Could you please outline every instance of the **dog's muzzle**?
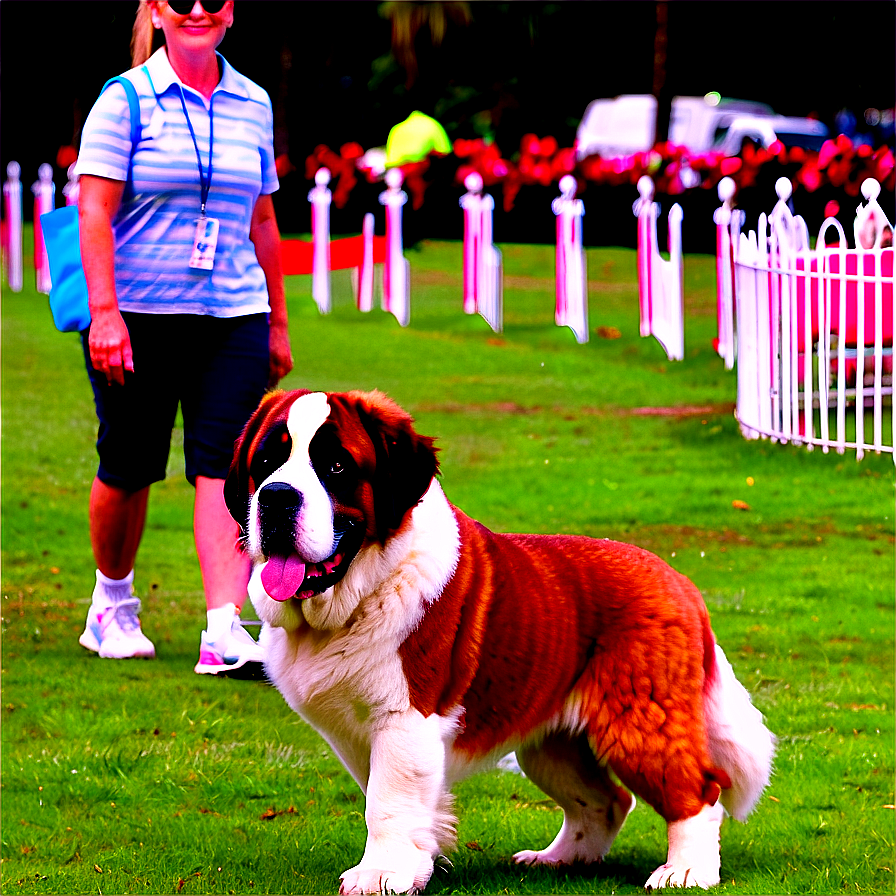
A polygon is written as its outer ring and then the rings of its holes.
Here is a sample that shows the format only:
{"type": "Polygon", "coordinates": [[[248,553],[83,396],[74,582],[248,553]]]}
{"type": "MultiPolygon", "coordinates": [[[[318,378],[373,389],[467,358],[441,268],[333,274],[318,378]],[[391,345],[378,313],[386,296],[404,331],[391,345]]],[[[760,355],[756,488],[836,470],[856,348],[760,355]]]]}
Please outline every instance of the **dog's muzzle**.
{"type": "Polygon", "coordinates": [[[258,509],[261,551],[266,558],[274,555],[287,556],[296,550],[296,520],[303,503],[303,495],[292,486],[283,482],[275,482],[263,486],[258,493],[258,509]]]}
{"type": "Polygon", "coordinates": [[[260,550],[266,560],[260,576],[266,593],[275,600],[284,601],[294,597],[304,599],[323,592],[342,578],[360,546],[364,529],[342,515],[333,520],[333,539],[332,554],[324,560],[314,561],[297,553],[299,513],[304,503],[303,494],[287,483],[275,482],[262,486],[257,495],[260,550]]]}

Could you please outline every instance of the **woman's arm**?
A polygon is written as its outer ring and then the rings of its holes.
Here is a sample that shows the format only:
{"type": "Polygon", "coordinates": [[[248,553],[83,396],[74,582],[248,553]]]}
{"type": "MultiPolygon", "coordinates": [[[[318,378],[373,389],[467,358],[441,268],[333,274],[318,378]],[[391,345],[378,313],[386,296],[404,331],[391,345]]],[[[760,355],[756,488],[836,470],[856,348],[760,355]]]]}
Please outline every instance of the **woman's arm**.
{"type": "Polygon", "coordinates": [[[88,289],[88,298],[91,317],[89,344],[91,362],[96,370],[106,375],[108,381],[123,384],[125,371],[133,371],[133,359],[128,331],[119,311],[115,287],[114,240],[112,221],[119,208],[125,186],[124,182],[84,174],[79,180],[79,223],[82,261],[88,289]]]}
{"type": "Polygon", "coordinates": [[[257,258],[265,275],[271,311],[270,316],[270,381],[273,386],[293,369],[293,360],[289,337],[287,312],[280,254],[280,235],[275,215],[273,203],[270,195],[260,195],[254,207],[250,230],[250,238],[254,244],[257,258]]]}

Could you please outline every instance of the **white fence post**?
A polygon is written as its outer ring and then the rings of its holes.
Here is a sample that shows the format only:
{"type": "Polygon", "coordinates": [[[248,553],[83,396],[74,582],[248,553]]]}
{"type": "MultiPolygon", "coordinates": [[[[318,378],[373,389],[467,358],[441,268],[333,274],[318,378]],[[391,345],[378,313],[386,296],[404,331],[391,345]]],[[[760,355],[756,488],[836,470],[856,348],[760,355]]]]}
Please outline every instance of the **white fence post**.
{"type": "Polygon", "coordinates": [[[330,236],[329,211],[332,197],[329,189],[330,173],[327,168],[320,168],[315,174],[315,186],[307,195],[312,208],[312,296],[322,314],[331,313],[330,267],[330,236]]]}
{"type": "Polygon", "coordinates": [[[356,281],[356,301],[358,309],[363,312],[371,312],[373,305],[374,277],[374,256],[373,252],[374,232],[374,214],[366,213],[363,219],[362,227],[363,247],[361,264],[359,269],[354,269],[353,276],[356,281]]]}
{"type": "Polygon", "coordinates": [[[503,260],[501,251],[493,244],[493,224],[494,198],[488,194],[482,194],[481,255],[482,261],[479,266],[478,307],[479,313],[489,324],[494,332],[501,333],[503,329],[503,260]]]}
{"type": "Polygon", "coordinates": [[[79,183],[79,177],[75,172],[76,163],[72,163],[67,170],[67,182],[63,189],[63,194],[65,198],[65,202],[67,206],[78,205],[80,188],[79,183]]]}
{"type": "Polygon", "coordinates": [[[493,220],[494,200],[490,195],[482,192],[483,184],[481,176],[475,172],[468,175],[464,182],[468,192],[461,197],[459,203],[464,212],[464,241],[463,245],[464,277],[464,311],[468,314],[479,312],[495,332],[500,333],[503,328],[503,270],[501,253],[493,243],[493,220]]]}
{"type": "Polygon", "coordinates": [[[20,179],[21,169],[19,163],[12,161],[7,164],[7,179],[4,183],[3,190],[7,227],[4,248],[6,259],[6,277],[11,292],[21,292],[23,288],[23,246],[22,223],[23,218],[22,197],[22,188],[20,179]]]}
{"type": "Polygon", "coordinates": [[[481,261],[480,249],[482,241],[480,203],[480,196],[483,186],[482,177],[474,172],[465,177],[464,185],[468,192],[461,196],[459,203],[464,212],[463,267],[463,307],[466,314],[476,314],[477,304],[478,269],[481,261]]]}
{"type": "Polygon", "coordinates": [[[737,351],[737,336],[735,326],[735,314],[736,300],[733,256],[744,215],[742,211],[733,208],[733,201],[736,188],[735,182],[729,177],[724,177],[718,185],[718,196],[723,205],[714,212],[714,222],[716,226],[717,315],[717,352],[724,361],[725,369],[733,369],[737,351]]]}
{"type": "MultiPolygon", "coordinates": [[[[867,205],[857,207],[855,230],[857,250],[863,257],[861,268],[857,264],[858,292],[867,299],[869,284],[873,291],[873,314],[876,322],[873,348],[869,347],[873,361],[871,392],[870,397],[873,409],[873,426],[872,447],[879,452],[882,446],[882,419],[884,338],[890,336],[890,374],[892,379],[892,327],[894,312],[892,294],[890,298],[890,332],[885,335],[886,321],[882,327],[879,322],[884,318],[884,258],[889,258],[892,291],[892,263],[893,225],[887,219],[878,202],[880,183],[869,177],[860,186],[867,205]]],[[[864,377],[865,301],[857,301],[858,318],[857,327],[857,409],[860,402],[859,395],[864,393],[864,377]]]]}
{"type": "Polygon", "coordinates": [[[410,276],[409,263],[403,255],[402,220],[402,207],[407,201],[407,194],[401,190],[403,175],[399,168],[390,168],[385,175],[387,190],[379,195],[379,200],[386,208],[386,252],[384,270],[383,309],[394,315],[401,326],[408,326],[410,313],[410,276]]]}
{"type": "Polygon", "coordinates": [[[588,343],[587,274],[586,259],[582,241],[582,218],[584,214],[584,205],[581,199],[574,199],[578,183],[573,175],[565,175],[560,181],[561,195],[552,201],[552,210],[557,217],[556,228],[556,296],[555,321],[558,326],[568,326],[574,333],[579,344],[588,343]]]}
{"type": "Polygon", "coordinates": [[[38,179],[31,187],[35,197],[34,210],[34,258],[36,277],[36,288],[38,292],[49,294],[51,287],[51,278],[48,260],[40,224],[40,216],[53,211],[55,206],[55,185],[52,178],[53,174],[53,169],[48,163],[44,163],[39,166],[38,179]]]}
{"type": "Polygon", "coordinates": [[[779,200],[767,221],[761,215],[757,232],[741,234],[735,251],[738,385],[737,416],[746,438],[762,437],[840,452],[853,447],[859,460],[866,450],[894,453],[896,422],[892,423],[889,444],[884,439],[885,397],[892,408],[894,289],[892,228],[876,201],[880,186],[869,178],[861,187],[868,204],[858,209],[854,230],[859,245],[850,250],[839,222],[829,218],[822,224],[814,250],[810,248],[806,223],[787,208],[793,187],[783,178],[775,185],[779,200]],[[850,401],[854,409],[854,440],[848,435],[850,401]],[[836,244],[827,244],[829,231],[836,232],[836,244]],[[871,413],[870,433],[866,434],[866,417],[871,413]]]}
{"type": "Polygon", "coordinates": [[[638,183],[639,198],[632,208],[638,220],[638,266],[640,313],[640,332],[642,336],[653,335],[660,343],[670,360],[684,360],[683,286],[683,258],[681,248],[681,224],[683,213],[680,205],[674,203],[668,215],[668,235],[669,261],[663,260],[659,252],[656,229],[657,205],[653,202],[654,184],[649,176],[642,176],[638,183]]]}

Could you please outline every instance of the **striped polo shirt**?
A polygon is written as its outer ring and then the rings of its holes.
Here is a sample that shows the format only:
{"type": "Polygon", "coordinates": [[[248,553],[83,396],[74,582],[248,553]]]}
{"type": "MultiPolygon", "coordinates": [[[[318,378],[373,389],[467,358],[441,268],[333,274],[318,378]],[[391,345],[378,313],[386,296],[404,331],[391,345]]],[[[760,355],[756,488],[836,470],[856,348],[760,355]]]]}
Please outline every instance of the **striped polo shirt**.
{"type": "Polygon", "coordinates": [[[252,214],[258,195],[273,193],[279,186],[275,169],[271,102],[266,92],[238,73],[218,54],[222,75],[210,101],[177,79],[163,46],[142,66],[124,73],[137,89],[141,112],[141,134],[129,169],[131,134],[128,104],[123,86],[114,83],[99,97],[84,124],[76,173],[127,181],[121,207],[114,220],[116,289],[120,310],[153,313],[186,313],[228,317],[270,311],[266,283],[249,236],[252,214]],[[199,155],[204,174],[208,178],[210,122],[213,126],[213,159],[206,214],[219,220],[220,228],[212,271],[189,268],[201,198],[199,155]]]}

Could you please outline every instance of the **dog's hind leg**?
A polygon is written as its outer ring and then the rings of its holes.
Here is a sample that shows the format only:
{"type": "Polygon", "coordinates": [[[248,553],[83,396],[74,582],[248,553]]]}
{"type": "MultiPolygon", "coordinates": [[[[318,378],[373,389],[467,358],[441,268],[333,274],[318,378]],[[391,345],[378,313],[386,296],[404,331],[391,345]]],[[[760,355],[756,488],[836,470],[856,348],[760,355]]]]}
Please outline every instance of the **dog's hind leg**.
{"type": "Polygon", "coordinates": [[[722,790],[721,802],[734,818],[743,821],[758,801],[769,780],[776,740],[773,734],[766,728],[761,713],[753,706],[747,691],[737,679],[721,647],[715,645],[715,669],[705,691],[705,708],[709,751],[713,762],[730,776],[731,787],[722,790]]]}
{"type": "Polygon", "coordinates": [[[554,841],[545,849],[538,851],[527,850],[518,853],[513,857],[518,863],[560,865],[599,862],[605,857],[628,814],[634,806],[635,800],[631,794],[611,780],[608,770],[597,762],[585,735],[574,736],[564,733],[552,733],[539,742],[517,749],[517,757],[521,768],[536,785],[557,802],[564,812],[563,824],[554,841]]]}
{"type": "Polygon", "coordinates": [[[695,887],[708,888],[720,883],[720,859],[719,838],[720,826],[724,816],[724,810],[720,802],[712,806],[706,805],[696,816],[668,823],[668,833],[669,849],[666,863],[655,870],[646,883],[644,888],[648,890],[670,887],[695,887]]]}
{"type": "Polygon", "coordinates": [[[751,703],[748,693],[737,680],[721,648],[716,645],[703,698],[710,759],[727,779],[719,800],[712,805],[706,805],[695,815],[668,823],[669,848],[667,861],[654,872],[646,883],[646,889],[693,886],[710,887],[720,882],[719,830],[725,808],[735,817],[743,821],[758,800],[769,778],[776,739],[765,726],[760,713],[751,703]]]}

